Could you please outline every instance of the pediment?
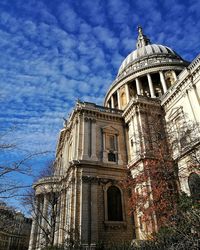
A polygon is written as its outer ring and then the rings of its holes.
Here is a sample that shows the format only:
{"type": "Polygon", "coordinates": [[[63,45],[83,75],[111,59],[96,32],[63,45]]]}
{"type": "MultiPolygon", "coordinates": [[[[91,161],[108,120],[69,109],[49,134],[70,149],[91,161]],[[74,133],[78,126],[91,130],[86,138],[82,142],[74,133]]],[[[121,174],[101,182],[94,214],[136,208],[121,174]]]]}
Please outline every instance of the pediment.
{"type": "Polygon", "coordinates": [[[171,110],[168,116],[169,119],[172,120],[179,115],[183,113],[183,107],[181,106],[177,107],[176,107],[171,110]]]}
{"type": "Polygon", "coordinates": [[[115,127],[111,126],[106,126],[102,128],[102,129],[104,133],[108,133],[118,135],[119,133],[119,132],[115,127]]]}

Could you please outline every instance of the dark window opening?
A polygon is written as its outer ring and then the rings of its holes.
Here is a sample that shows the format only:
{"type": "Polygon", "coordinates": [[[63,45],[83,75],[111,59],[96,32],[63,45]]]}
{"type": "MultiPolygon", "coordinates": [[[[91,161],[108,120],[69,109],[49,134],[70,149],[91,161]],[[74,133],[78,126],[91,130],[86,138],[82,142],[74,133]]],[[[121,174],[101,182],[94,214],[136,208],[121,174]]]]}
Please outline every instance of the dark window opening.
{"type": "Polygon", "coordinates": [[[133,139],[131,139],[131,147],[133,147],[133,139]]]}
{"type": "Polygon", "coordinates": [[[122,211],[121,194],[120,190],[116,187],[114,186],[112,186],[108,188],[107,195],[108,213],[108,220],[111,221],[121,221],[123,220],[122,211]]]}
{"type": "Polygon", "coordinates": [[[191,173],[188,179],[188,182],[191,195],[194,200],[200,200],[200,177],[199,175],[195,173],[191,173]]]}
{"type": "Polygon", "coordinates": [[[108,161],[116,162],[116,157],[115,153],[111,152],[109,152],[108,155],[108,161]]]}

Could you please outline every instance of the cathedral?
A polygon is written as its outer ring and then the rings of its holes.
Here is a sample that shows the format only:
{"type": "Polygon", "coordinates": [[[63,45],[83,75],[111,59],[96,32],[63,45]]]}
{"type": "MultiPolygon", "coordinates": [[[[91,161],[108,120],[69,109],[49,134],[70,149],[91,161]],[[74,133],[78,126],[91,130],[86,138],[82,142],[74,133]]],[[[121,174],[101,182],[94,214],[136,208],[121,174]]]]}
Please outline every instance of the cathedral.
{"type": "MultiPolygon", "coordinates": [[[[42,178],[34,184],[35,196],[35,207],[29,246],[29,250],[39,250],[49,244],[59,245],[70,244],[74,245],[79,244],[84,249],[95,249],[100,242],[105,245],[111,242],[130,242],[134,240],[145,240],[148,234],[158,229],[157,213],[152,213],[152,224],[150,228],[146,227],[138,209],[130,212],[129,196],[130,192],[124,188],[123,182],[129,174],[134,181],[138,172],[143,170],[145,159],[156,158],[160,147],[154,140],[156,130],[158,136],[165,138],[163,155],[167,156],[170,147],[171,160],[178,171],[178,189],[190,195],[195,191],[192,180],[200,181],[199,173],[192,171],[189,167],[191,156],[194,151],[199,152],[200,139],[198,125],[200,121],[200,55],[191,62],[186,61],[173,50],[167,46],[151,43],[149,38],[144,34],[142,28],[138,26],[138,35],[135,49],[126,57],[119,68],[117,76],[106,93],[103,106],[93,103],[78,101],[60,133],[57,146],[54,175],[49,177],[42,178]],[[181,127],[185,132],[187,124],[194,127],[189,134],[185,133],[181,137],[181,127]],[[168,133],[172,128],[177,144],[172,147],[172,139],[168,133]],[[184,175],[180,170],[184,168],[184,175]]],[[[148,185],[151,189],[151,181],[148,185]]]]}

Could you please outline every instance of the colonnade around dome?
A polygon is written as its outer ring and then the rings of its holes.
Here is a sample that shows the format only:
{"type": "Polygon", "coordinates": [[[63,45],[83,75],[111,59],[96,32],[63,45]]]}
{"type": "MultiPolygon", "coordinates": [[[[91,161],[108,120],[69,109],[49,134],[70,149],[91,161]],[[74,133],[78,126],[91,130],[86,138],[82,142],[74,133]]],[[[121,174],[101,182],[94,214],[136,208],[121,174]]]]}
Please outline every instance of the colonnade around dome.
{"type": "Polygon", "coordinates": [[[117,89],[114,93],[110,92],[109,96],[105,102],[105,106],[109,108],[118,109],[124,109],[125,107],[132,98],[136,97],[136,95],[140,95],[153,98],[159,98],[164,94],[166,93],[168,89],[172,86],[177,79],[177,76],[179,72],[174,70],[169,70],[167,71],[161,71],[152,73],[148,73],[145,75],[138,77],[135,78],[129,81],[122,86],[117,89]]]}

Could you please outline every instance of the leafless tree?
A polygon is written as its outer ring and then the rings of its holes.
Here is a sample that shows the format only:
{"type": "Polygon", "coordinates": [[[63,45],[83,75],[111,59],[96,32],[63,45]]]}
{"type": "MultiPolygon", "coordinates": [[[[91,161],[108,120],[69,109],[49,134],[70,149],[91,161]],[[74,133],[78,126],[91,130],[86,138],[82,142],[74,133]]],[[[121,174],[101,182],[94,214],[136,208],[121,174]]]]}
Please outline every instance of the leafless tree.
{"type": "Polygon", "coordinates": [[[57,234],[62,232],[63,233],[67,231],[67,229],[63,227],[64,223],[60,223],[64,218],[64,211],[65,204],[61,197],[61,191],[59,185],[56,185],[56,181],[57,181],[59,177],[53,175],[55,166],[53,162],[51,162],[38,174],[38,179],[34,184],[39,186],[35,186],[28,191],[24,199],[24,203],[32,213],[33,221],[37,236],[34,240],[36,245],[40,243],[40,247],[46,248],[58,244],[56,241],[57,234]]]}
{"type": "MultiPolygon", "coordinates": [[[[199,174],[200,166],[200,124],[187,120],[183,116],[176,125],[170,121],[168,124],[154,113],[148,110],[148,124],[142,124],[142,128],[138,129],[135,135],[135,143],[138,149],[137,153],[143,161],[144,168],[134,172],[136,176],[131,176],[127,182],[131,191],[130,208],[134,211],[139,208],[143,215],[142,221],[147,224],[152,220],[152,214],[156,214],[158,225],[158,229],[165,228],[169,229],[173,237],[177,237],[176,243],[181,245],[181,240],[188,240],[192,246],[196,244],[200,235],[199,226],[199,209],[198,202],[192,200],[193,197],[190,197],[185,194],[181,193],[179,182],[180,175],[188,179],[189,173],[194,172],[199,174]],[[178,162],[185,156],[187,163],[178,167],[178,162]]],[[[169,236],[166,240],[173,241],[169,236]]],[[[182,249],[177,247],[171,249],[182,249]]],[[[199,193],[197,196],[199,202],[199,193]]],[[[172,246],[170,241],[169,243],[170,247],[172,246]]]]}
{"type": "Polygon", "coordinates": [[[20,195],[21,191],[30,186],[29,184],[24,184],[24,180],[25,176],[33,176],[32,166],[31,161],[40,155],[49,153],[48,151],[40,152],[28,152],[27,150],[23,150],[18,146],[17,139],[13,139],[11,143],[10,140],[12,134],[16,128],[11,128],[5,132],[0,134],[0,199],[3,200],[11,198],[16,197],[20,195]]]}

